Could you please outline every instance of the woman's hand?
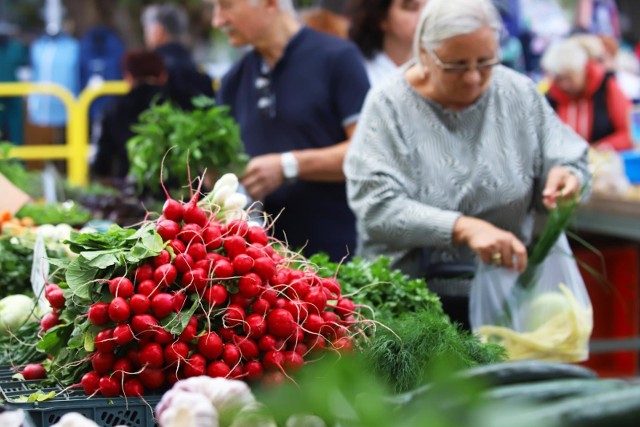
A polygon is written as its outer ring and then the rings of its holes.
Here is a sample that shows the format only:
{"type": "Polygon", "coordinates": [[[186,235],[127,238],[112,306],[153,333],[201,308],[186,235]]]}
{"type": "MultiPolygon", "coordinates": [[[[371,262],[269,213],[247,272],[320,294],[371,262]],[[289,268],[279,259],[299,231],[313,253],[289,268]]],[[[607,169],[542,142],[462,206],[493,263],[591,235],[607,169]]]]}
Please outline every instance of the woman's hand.
{"type": "Polygon", "coordinates": [[[567,198],[577,196],[580,190],[580,180],[568,170],[561,166],[556,166],[550,170],[545,187],[542,194],[544,205],[549,209],[555,208],[558,198],[567,198]]]}
{"type": "Polygon", "coordinates": [[[477,254],[484,263],[514,269],[521,273],[526,268],[527,262],[527,250],[523,243],[512,233],[500,229],[485,221],[472,217],[462,216],[456,222],[453,233],[454,242],[466,244],[477,254]]]}

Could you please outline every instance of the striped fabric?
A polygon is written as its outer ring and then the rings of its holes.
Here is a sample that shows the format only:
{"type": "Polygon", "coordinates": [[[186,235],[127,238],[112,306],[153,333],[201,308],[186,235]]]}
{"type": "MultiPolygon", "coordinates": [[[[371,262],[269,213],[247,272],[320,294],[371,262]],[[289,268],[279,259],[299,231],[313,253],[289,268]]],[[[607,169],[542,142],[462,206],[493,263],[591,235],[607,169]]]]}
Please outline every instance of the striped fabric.
{"type": "Polygon", "coordinates": [[[494,70],[489,88],[476,103],[462,111],[450,111],[414,92],[401,74],[371,90],[368,96],[345,162],[349,202],[357,218],[359,238],[357,254],[367,257],[383,254],[392,258],[394,265],[412,276],[426,276],[433,266],[474,265],[475,255],[466,247],[454,246],[451,239],[454,223],[460,215],[475,216],[511,232],[527,244],[531,238],[534,208],[542,209],[541,194],[547,173],[555,165],[566,165],[583,183],[591,179],[587,167],[587,143],[560,121],[531,80],[507,68],[498,65],[494,70]]]}

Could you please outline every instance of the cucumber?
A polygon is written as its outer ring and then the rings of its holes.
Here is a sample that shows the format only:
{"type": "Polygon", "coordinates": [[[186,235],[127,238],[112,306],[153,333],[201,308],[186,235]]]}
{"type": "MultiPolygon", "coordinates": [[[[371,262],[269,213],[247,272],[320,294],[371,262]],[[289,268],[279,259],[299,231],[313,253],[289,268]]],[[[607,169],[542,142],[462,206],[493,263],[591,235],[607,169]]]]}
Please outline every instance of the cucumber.
{"type": "Polygon", "coordinates": [[[527,361],[515,361],[498,363],[475,367],[457,373],[454,377],[464,380],[474,380],[493,387],[498,386],[551,380],[575,378],[581,378],[585,379],[598,377],[595,372],[587,368],[581,366],[563,363],[536,361],[531,360],[527,361]]]}
{"type": "Polygon", "coordinates": [[[628,387],[628,383],[624,381],[615,379],[608,379],[604,380],[596,379],[563,379],[561,380],[544,381],[530,384],[520,384],[503,386],[491,389],[483,393],[483,397],[489,400],[508,403],[515,402],[528,402],[535,403],[554,402],[560,399],[597,394],[612,390],[618,390],[628,387]]]}
{"type": "Polygon", "coordinates": [[[519,418],[522,422],[541,426],[550,425],[559,425],[563,427],[637,427],[640,423],[640,386],[635,385],[624,389],[610,391],[591,396],[578,397],[567,399],[557,403],[542,406],[537,408],[522,412],[519,418]]]}

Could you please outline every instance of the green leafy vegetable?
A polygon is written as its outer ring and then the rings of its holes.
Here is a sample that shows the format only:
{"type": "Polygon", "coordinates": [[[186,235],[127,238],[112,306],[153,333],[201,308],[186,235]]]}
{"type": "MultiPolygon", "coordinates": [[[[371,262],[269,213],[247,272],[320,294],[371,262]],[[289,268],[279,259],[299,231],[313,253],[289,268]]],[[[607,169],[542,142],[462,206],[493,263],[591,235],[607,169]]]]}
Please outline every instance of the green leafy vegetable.
{"type": "Polygon", "coordinates": [[[8,295],[19,294],[32,294],[31,285],[31,271],[33,263],[33,249],[27,248],[23,246],[19,243],[18,239],[6,237],[0,237],[0,299],[8,295]]]}
{"type": "Polygon", "coordinates": [[[16,214],[16,218],[22,218],[31,217],[36,225],[51,224],[55,225],[59,224],[82,225],[91,220],[91,212],[79,205],[71,201],[60,203],[55,203],[35,202],[25,204],[16,214]]]}

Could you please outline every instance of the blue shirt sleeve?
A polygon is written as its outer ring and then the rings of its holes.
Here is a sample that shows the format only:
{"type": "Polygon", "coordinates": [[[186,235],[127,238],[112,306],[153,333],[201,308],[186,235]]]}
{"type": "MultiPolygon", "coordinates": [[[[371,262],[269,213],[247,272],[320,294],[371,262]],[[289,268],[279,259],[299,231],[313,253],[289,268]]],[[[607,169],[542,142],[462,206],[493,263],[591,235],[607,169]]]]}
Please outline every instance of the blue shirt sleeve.
{"type": "Polygon", "coordinates": [[[332,68],[332,85],[333,101],[336,105],[336,109],[341,117],[343,127],[346,127],[356,122],[358,118],[364,102],[365,98],[370,86],[362,58],[360,53],[354,45],[349,45],[348,49],[343,49],[337,57],[332,68]]]}

